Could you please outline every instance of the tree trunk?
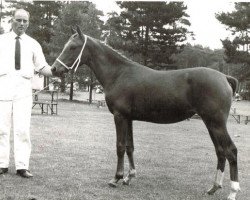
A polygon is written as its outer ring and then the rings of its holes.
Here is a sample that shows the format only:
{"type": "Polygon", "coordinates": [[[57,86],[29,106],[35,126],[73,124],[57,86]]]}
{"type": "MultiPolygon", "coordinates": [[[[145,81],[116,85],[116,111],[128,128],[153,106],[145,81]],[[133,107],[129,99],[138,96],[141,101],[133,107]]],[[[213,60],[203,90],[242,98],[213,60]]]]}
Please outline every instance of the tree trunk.
{"type": "Polygon", "coordinates": [[[144,65],[147,66],[148,54],[148,49],[149,35],[149,28],[150,27],[146,26],[145,35],[144,47],[143,54],[144,61],[144,65]]]}
{"type": "Polygon", "coordinates": [[[60,85],[61,91],[63,94],[65,91],[65,77],[61,77],[61,81],[60,85]]]}
{"type": "Polygon", "coordinates": [[[92,102],[92,97],[93,83],[93,73],[91,70],[90,75],[90,81],[89,94],[89,104],[93,103],[92,102]]]}
{"type": "Polygon", "coordinates": [[[70,99],[68,100],[72,101],[73,99],[73,91],[74,87],[73,89],[74,84],[73,75],[74,75],[74,71],[72,70],[71,69],[70,76],[70,99]]]}

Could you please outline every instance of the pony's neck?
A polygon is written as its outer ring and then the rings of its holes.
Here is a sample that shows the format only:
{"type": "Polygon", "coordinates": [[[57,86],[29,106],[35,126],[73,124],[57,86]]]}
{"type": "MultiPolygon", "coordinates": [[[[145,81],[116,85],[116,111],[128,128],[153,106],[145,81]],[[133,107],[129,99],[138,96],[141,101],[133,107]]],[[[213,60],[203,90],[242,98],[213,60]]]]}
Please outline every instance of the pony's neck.
{"type": "Polygon", "coordinates": [[[89,51],[90,55],[89,55],[91,59],[89,59],[89,66],[94,72],[98,80],[103,86],[103,88],[111,86],[123,71],[124,69],[125,68],[132,66],[130,64],[132,61],[128,59],[114,50],[110,47],[106,45],[99,41],[92,38],[88,38],[89,41],[87,47],[89,51]]]}

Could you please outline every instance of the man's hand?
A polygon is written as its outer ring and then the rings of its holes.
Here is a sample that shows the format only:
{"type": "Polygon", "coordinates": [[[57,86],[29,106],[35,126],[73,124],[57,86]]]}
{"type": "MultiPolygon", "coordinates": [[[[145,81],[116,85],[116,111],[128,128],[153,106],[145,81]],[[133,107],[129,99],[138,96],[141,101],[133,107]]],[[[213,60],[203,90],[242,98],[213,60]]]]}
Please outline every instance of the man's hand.
{"type": "Polygon", "coordinates": [[[48,77],[54,76],[52,75],[51,66],[47,65],[49,66],[44,66],[40,71],[39,69],[39,74],[41,74],[48,77]]]}

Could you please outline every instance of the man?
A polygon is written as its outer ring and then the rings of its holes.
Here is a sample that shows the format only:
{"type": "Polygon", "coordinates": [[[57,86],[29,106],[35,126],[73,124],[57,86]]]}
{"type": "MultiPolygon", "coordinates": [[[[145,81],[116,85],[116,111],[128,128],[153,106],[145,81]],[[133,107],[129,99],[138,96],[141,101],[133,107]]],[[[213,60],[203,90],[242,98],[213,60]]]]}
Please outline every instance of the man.
{"type": "Polygon", "coordinates": [[[15,160],[16,174],[25,178],[29,178],[33,176],[29,170],[29,162],[31,150],[30,133],[30,125],[32,105],[32,89],[31,80],[34,74],[34,70],[45,76],[52,76],[51,68],[46,61],[40,45],[37,41],[25,34],[26,30],[29,25],[29,13],[25,10],[19,9],[14,12],[12,20],[12,30],[11,32],[0,35],[0,174],[8,173],[10,148],[10,137],[11,127],[13,123],[14,147],[14,156],[15,160]]]}

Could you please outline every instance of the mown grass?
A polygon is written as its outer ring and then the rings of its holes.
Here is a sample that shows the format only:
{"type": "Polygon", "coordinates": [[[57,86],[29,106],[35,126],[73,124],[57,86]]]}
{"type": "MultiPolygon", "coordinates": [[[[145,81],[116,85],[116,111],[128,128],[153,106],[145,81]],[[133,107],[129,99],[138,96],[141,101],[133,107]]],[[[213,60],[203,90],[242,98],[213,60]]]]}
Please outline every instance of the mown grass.
{"type": "MultiPolygon", "coordinates": [[[[114,176],[116,168],[116,137],[113,117],[106,108],[99,109],[95,106],[81,103],[70,103],[66,101],[59,101],[59,114],[55,116],[38,114],[39,110],[33,109],[31,132],[33,148],[30,163],[30,169],[34,176],[32,179],[23,179],[15,175],[15,171],[12,152],[9,174],[0,176],[0,199],[17,200],[35,199],[40,200],[64,199],[77,200],[142,200],[222,200],[227,198],[230,187],[228,164],[226,170],[224,188],[212,196],[208,196],[204,193],[212,186],[216,167],[216,158],[213,146],[206,129],[201,120],[196,119],[168,125],[163,125],[141,122],[134,122],[135,161],[137,172],[137,176],[129,187],[120,184],[118,188],[110,188],[107,183],[114,176]]],[[[228,128],[233,139],[239,150],[239,173],[242,191],[238,195],[239,200],[249,200],[250,176],[250,142],[249,125],[239,124],[230,118],[228,124],[228,128]]],[[[125,166],[125,174],[128,169],[128,163],[126,159],[125,166]]]]}

